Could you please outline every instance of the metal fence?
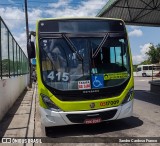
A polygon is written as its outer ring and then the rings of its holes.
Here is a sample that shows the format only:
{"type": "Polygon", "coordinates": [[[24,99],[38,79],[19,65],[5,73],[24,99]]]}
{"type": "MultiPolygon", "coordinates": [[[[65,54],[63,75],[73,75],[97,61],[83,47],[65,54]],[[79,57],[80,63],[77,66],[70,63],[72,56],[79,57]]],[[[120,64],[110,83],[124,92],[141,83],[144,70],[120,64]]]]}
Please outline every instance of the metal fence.
{"type": "Polygon", "coordinates": [[[30,73],[29,72],[29,68],[28,59],[21,48],[16,41],[13,36],[4,22],[0,16],[0,79],[13,77],[26,74],[30,73]]]}

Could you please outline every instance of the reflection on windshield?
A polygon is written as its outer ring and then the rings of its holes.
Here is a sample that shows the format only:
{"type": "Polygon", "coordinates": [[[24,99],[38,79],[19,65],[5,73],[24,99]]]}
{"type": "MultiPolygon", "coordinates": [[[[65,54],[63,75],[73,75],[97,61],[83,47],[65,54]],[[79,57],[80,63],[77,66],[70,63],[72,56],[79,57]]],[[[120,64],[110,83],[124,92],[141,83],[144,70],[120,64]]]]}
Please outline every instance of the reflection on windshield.
{"type": "Polygon", "coordinates": [[[92,38],[86,37],[81,38],[81,37],[77,38],[73,37],[74,38],[69,38],[69,43],[65,38],[42,39],[40,43],[42,60],[42,65],[43,79],[47,85],[60,90],[80,90],[96,88],[105,88],[111,86],[115,86],[122,83],[128,78],[129,74],[129,61],[127,47],[127,43],[125,39],[121,37],[110,37],[106,36],[105,40],[102,46],[98,49],[97,49],[100,45],[104,39],[103,37],[92,38]]]}

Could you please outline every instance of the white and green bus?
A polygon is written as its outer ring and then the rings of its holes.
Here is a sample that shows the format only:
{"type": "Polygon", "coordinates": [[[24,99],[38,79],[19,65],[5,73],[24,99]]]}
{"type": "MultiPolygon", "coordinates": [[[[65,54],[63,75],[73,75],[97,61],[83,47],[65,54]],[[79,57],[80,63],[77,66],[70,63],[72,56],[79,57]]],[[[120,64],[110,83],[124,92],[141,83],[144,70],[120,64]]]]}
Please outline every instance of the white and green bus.
{"type": "Polygon", "coordinates": [[[132,70],[132,60],[127,33],[124,22],[119,19],[93,18],[60,18],[58,19],[42,19],[37,21],[36,30],[36,58],[37,68],[38,92],[41,115],[42,122],[45,127],[66,125],[75,124],[92,124],[110,120],[114,120],[132,116],[133,106],[133,90],[134,86],[132,70]]]}

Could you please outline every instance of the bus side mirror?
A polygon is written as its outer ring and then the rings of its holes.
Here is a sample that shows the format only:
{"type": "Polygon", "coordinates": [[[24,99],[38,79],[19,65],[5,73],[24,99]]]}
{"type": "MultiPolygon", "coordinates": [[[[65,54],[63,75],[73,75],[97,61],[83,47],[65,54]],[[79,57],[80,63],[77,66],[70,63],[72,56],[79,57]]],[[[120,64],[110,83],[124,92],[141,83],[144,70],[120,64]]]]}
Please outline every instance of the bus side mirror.
{"type": "Polygon", "coordinates": [[[36,54],[35,56],[35,47],[34,42],[29,41],[27,44],[27,48],[28,56],[29,59],[35,58],[36,54]]]}

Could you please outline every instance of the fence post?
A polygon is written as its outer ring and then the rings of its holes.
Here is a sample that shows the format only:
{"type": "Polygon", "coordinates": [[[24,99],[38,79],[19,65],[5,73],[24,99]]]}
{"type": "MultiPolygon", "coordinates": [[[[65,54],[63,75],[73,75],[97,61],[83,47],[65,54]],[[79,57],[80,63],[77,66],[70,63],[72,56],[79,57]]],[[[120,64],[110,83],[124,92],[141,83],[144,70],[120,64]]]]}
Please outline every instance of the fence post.
{"type": "Polygon", "coordinates": [[[153,64],[152,66],[152,82],[153,80],[153,64]]]}
{"type": "Polygon", "coordinates": [[[2,57],[1,44],[1,16],[0,18],[0,77],[2,80],[2,57]]]}
{"type": "Polygon", "coordinates": [[[9,71],[8,69],[9,77],[10,79],[10,44],[9,35],[9,31],[7,29],[7,33],[8,43],[8,65],[9,71]]]}

